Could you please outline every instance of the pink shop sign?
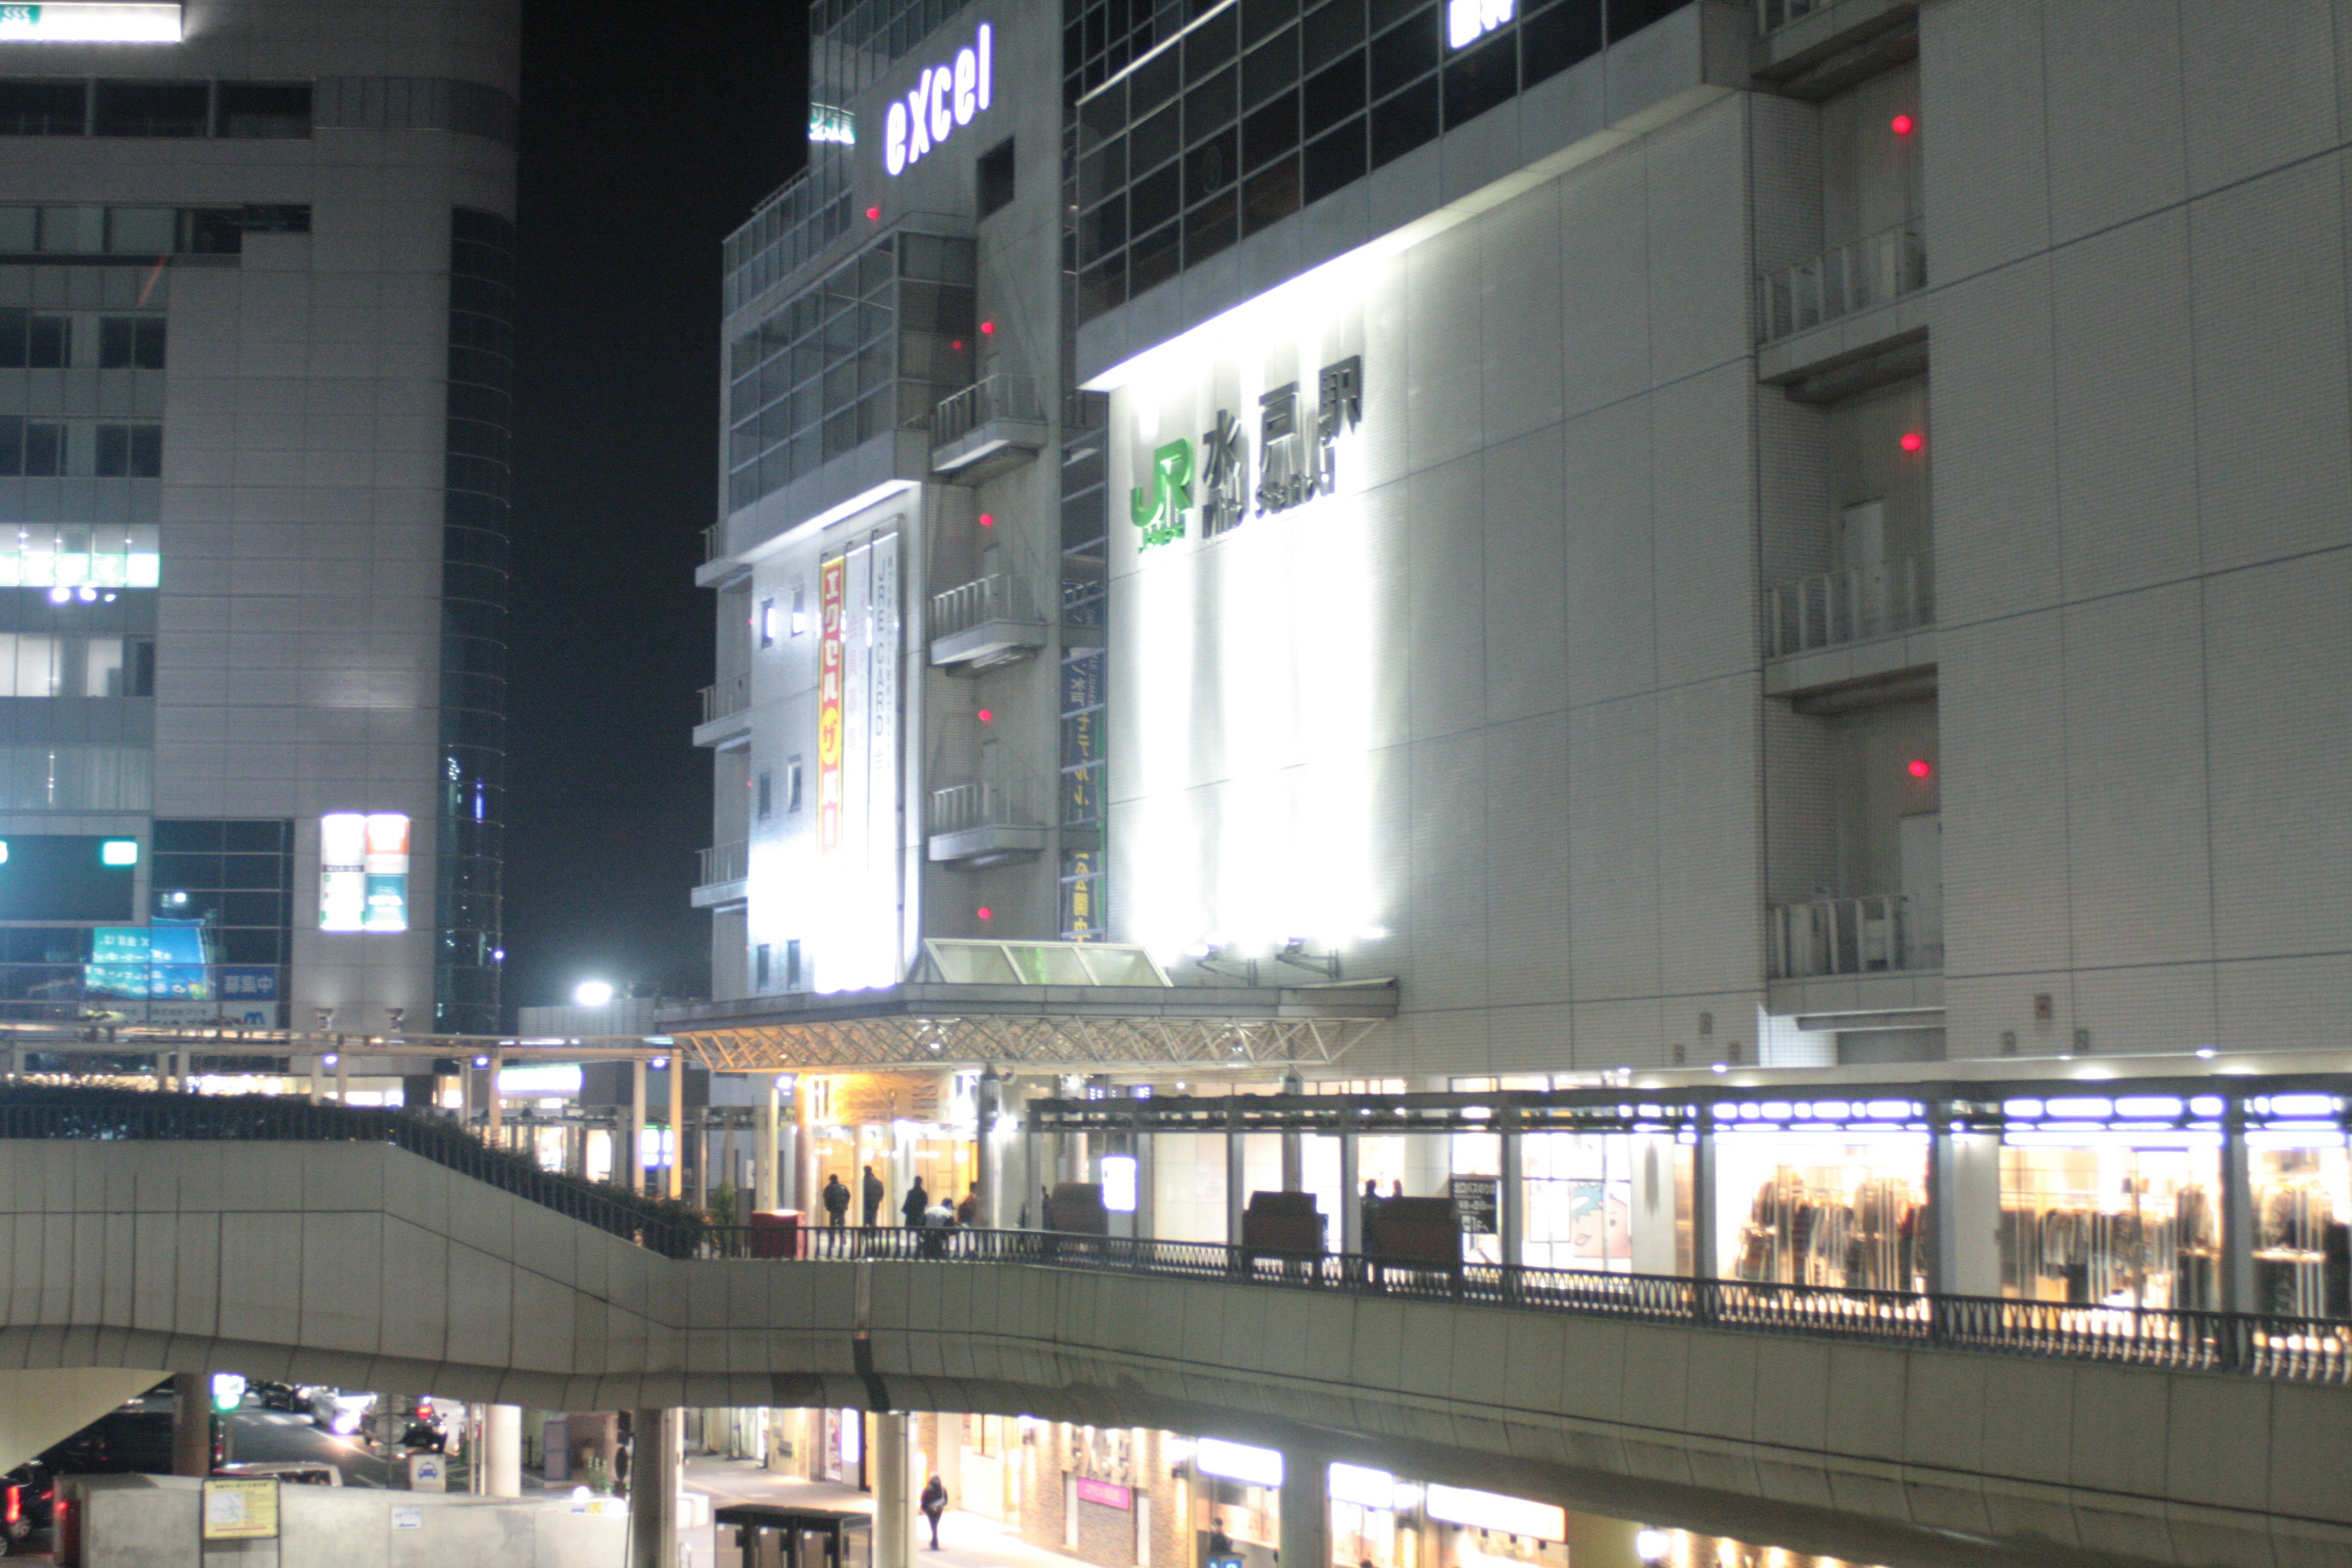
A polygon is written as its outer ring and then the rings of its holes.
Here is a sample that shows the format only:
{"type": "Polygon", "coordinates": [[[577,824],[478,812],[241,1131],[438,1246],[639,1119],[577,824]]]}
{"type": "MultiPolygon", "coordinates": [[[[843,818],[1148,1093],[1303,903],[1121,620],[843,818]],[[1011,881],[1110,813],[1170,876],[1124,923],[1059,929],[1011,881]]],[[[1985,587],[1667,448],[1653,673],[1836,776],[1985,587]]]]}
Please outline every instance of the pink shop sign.
{"type": "Polygon", "coordinates": [[[1132,1493],[1129,1487],[1080,1477],[1076,1481],[1076,1495],[1082,1500],[1125,1511],[1131,1508],[1132,1493]]]}

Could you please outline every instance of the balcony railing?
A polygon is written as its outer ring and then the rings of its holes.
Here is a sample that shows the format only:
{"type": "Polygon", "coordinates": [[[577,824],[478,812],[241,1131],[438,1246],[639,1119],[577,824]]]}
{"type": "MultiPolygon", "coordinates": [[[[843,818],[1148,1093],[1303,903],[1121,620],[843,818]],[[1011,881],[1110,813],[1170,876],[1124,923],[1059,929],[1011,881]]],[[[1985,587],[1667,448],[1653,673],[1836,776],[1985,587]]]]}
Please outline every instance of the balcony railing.
{"type": "Polygon", "coordinates": [[[930,438],[936,447],[959,440],[992,420],[1008,420],[1042,424],[1045,417],[1036,382],[1033,377],[995,374],[939,402],[932,415],[930,438]]]}
{"type": "Polygon", "coordinates": [[[1767,658],[1780,658],[1931,626],[1935,618],[1931,557],[1918,555],[1903,557],[1873,568],[1852,568],[1780,584],[1767,590],[1765,606],[1767,658]]]}
{"type": "Polygon", "coordinates": [[[743,840],[704,848],[699,851],[700,861],[697,886],[712,887],[744,879],[748,874],[748,843],[743,840]]]}
{"type": "Polygon", "coordinates": [[[1940,932],[1906,894],[1821,900],[1773,906],[1769,910],[1768,932],[1771,978],[1791,979],[1940,969],[1943,960],[1940,932]]]}
{"type": "Polygon", "coordinates": [[[701,689],[702,722],[706,724],[746,710],[750,705],[750,679],[747,674],[735,676],[701,689]]]}
{"type": "Polygon", "coordinates": [[[1034,805],[1034,792],[1025,779],[974,781],[950,784],[932,791],[927,829],[931,836],[963,833],[988,827],[1034,827],[1042,825],[1034,805]]]}
{"type": "Polygon", "coordinates": [[[933,639],[951,636],[992,622],[1043,623],[1030,585],[1024,579],[1000,572],[933,595],[929,632],[933,639]]]}
{"type": "Polygon", "coordinates": [[[1759,342],[1768,343],[1913,292],[1926,286],[1926,265],[1920,221],[1915,217],[1885,231],[1853,241],[1759,279],[1759,342]]]}
{"type": "Polygon", "coordinates": [[[703,548],[703,563],[707,564],[722,559],[727,554],[726,533],[726,525],[722,523],[709,526],[702,530],[703,548]]]}

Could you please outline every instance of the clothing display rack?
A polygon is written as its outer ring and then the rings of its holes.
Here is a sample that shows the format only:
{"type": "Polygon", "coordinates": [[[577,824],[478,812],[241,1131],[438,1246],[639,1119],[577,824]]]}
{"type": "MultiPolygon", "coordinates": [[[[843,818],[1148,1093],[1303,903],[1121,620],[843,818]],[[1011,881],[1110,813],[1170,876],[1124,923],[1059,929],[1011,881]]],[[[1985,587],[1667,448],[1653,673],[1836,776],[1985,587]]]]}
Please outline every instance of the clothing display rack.
{"type": "Polygon", "coordinates": [[[1850,1199],[1836,1189],[1809,1183],[1802,1169],[1781,1165],[1759,1187],[1741,1237],[1734,1269],[1735,1278],[1756,1281],[1905,1291],[1924,1288],[1918,1275],[1920,1196],[1909,1184],[1896,1177],[1872,1177],[1857,1184],[1850,1199]]]}
{"type": "Polygon", "coordinates": [[[2218,1305],[2219,1223],[2210,1194],[2202,1185],[2192,1184],[2179,1188],[2168,1213],[2149,1206],[2143,1191],[2131,1194],[2132,1207],[2119,1212],[2071,1201],[2045,1207],[2004,1205],[2001,1236],[2006,1277],[2021,1284],[2027,1298],[2089,1307],[2126,1296],[2142,1306],[2194,1309],[2218,1305]]]}
{"type": "Polygon", "coordinates": [[[2253,1260],[2255,1310],[2288,1316],[2352,1318],[2352,1227],[2335,1215],[2333,1198],[2325,1185],[2307,1175],[2294,1175],[2263,1186],[2256,1194],[2253,1260]]]}

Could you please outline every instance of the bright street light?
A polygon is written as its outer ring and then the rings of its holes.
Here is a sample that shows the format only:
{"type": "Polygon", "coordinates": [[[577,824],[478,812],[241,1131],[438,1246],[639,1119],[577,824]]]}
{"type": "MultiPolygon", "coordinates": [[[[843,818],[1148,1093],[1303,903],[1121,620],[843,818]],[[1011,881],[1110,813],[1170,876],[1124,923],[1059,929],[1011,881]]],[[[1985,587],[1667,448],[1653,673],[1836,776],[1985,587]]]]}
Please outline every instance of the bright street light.
{"type": "Polygon", "coordinates": [[[581,982],[575,988],[573,997],[575,1005],[584,1007],[596,1008],[609,1005],[614,996],[614,987],[608,982],[592,979],[581,982]]]}

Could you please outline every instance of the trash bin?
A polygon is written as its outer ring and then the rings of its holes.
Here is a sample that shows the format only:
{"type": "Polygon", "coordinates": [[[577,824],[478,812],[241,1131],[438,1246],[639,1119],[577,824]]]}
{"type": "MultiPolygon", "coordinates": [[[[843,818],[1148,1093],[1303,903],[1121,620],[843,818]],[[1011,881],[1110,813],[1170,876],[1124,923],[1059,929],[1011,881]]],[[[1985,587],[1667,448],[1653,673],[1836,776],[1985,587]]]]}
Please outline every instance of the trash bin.
{"type": "Polygon", "coordinates": [[[772,1211],[753,1211],[750,1215],[750,1255],[756,1258],[794,1258],[800,1256],[799,1237],[802,1221],[801,1210],[783,1209],[772,1211]]]}

